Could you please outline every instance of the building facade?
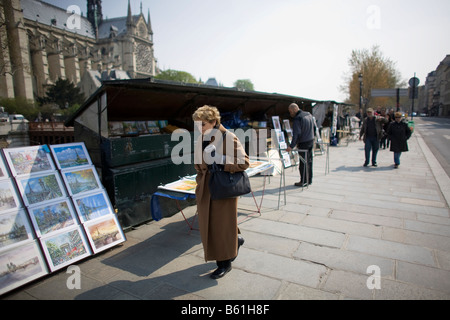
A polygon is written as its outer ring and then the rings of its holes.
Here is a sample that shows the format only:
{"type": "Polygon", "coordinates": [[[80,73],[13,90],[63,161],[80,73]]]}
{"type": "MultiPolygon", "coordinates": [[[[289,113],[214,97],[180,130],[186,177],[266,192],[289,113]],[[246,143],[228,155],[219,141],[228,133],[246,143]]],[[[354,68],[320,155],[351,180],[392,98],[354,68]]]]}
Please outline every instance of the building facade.
{"type": "Polygon", "coordinates": [[[425,103],[429,115],[434,116],[450,116],[450,55],[447,55],[440,63],[436,69],[428,74],[425,85],[426,99],[425,103]]]}
{"type": "Polygon", "coordinates": [[[81,87],[87,98],[99,85],[99,80],[113,78],[116,74],[123,78],[141,78],[155,76],[157,68],[157,62],[154,55],[153,42],[153,33],[150,20],[150,13],[145,17],[142,11],[137,15],[132,14],[129,0],[127,8],[123,8],[127,15],[119,18],[103,19],[101,0],[87,0],[87,17],[82,16],[80,7],[59,8],[39,0],[1,0],[0,15],[0,97],[24,97],[28,99],[44,98],[47,87],[55,83],[59,78],[66,79],[81,87]]]}

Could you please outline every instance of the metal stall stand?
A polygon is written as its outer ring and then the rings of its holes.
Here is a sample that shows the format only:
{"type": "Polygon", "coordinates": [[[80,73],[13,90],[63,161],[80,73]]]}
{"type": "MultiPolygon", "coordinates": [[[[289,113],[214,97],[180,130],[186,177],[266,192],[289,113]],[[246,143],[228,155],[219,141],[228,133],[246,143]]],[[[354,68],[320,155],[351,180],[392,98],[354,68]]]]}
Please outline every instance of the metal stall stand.
{"type": "MultiPolygon", "coordinates": [[[[194,148],[194,139],[192,115],[197,108],[206,104],[218,107],[221,113],[239,112],[241,119],[260,120],[277,114],[288,120],[287,106],[294,101],[307,110],[312,108],[312,104],[317,101],[291,96],[240,90],[229,88],[160,81],[150,78],[144,79],[104,81],[102,85],[80,108],[66,124],[74,127],[75,140],[84,142],[99,173],[123,228],[129,228],[151,220],[150,203],[151,196],[160,184],[166,184],[187,175],[195,174],[193,162],[186,164],[174,164],[171,158],[172,149],[180,142],[171,140],[171,131],[177,128],[185,129],[189,132],[191,149],[186,151],[192,159],[194,148]],[[135,129],[131,123],[144,121],[168,124],[157,133],[147,131],[141,133],[138,124],[135,129]],[[123,132],[116,131],[123,123],[123,132]]],[[[173,205],[161,203],[166,217],[180,210],[173,205]]]]}

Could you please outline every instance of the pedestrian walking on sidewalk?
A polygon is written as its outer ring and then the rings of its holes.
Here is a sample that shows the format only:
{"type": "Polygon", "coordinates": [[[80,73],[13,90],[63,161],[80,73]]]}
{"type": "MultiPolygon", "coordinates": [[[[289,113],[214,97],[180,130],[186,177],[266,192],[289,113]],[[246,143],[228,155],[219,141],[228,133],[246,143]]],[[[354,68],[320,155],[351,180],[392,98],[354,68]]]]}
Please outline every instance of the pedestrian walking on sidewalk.
{"type": "Polygon", "coordinates": [[[201,132],[195,151],[195,168],[197,172],[196,180],[197,184],[196,191],[196,197],[200,231],[204,252],[205,261],[215,260],[218,268],[211,274],[211,278],[217,279],[222,277],[231,270],[231,263],[237,256],[239,247],[244,243],[244,239],[239,235],[240,231],[237,224],[237,206],[238,198],[232,198],[212,200],[209,189],[210,171],[212,160],[223,167],[223,171],[232,172],[245,171],[249,166],[249,158],[237,137],[220,124],[220,113],[216,107],[204,106],[195,111],[193,118],[197,129],[201,132]]]}
{"type": "Polygon", "coordinates": [[[382,127],[382,137],[380,141],[379,148],[382,149],[380,148],[386,149],[386,147],[389,147],[389,141],[387,131],[388,133],[389,121],[389,115],[386,114],[386,108],[382,107],[381,110],[380,115],[388,119],[388,122],[384,123],[382,127]]]}
{"type": "Polygon", "coordinates": [[[398,168],[400,164],[400,157],[402,152],[408,152],[408,147],[407,140],[410,138],[412,133],[411,130],[406,122],[402,120],[402,114],[399,112],[395,112],[395,121],[391,123],[388,129],[388,133],[391,143],[390,151],[394,153],[394,168],[398,168]]]}
{"type": "Polygon", "coordinates": [[[363,165],[364,167],[368,166],[370,158],[370,154],[372,151],[372,156],[371,160],[373,166],[377,167],[377,155],[379,148],[379,142],[382,137],[382,128],[383,124],[388,123],[386,117],[378,116],[374,117],[374,112],[372,108],[367,108],[367,117],[363,121],[362,127],[361,127],[359,140],[363,140],[365,144],[365,161],[363,165]]]}
{"type": "Polygon", "coordinates": [[[299,153],[306,161],[308,170],[306,172],[306,167],[304,162],[300,161],[299,169],[300,175],[300,182],[294,184],[297,186],[305,186],[312,183],[313,173],[313,150],[315,139],[316,125],[313,117],[310,113],[300,109],[297,104],[293,103],[287,108],[293,120],[293,135],[291,143],[286,150],[289,152],[296,147],[299,149],[299,153]]]}

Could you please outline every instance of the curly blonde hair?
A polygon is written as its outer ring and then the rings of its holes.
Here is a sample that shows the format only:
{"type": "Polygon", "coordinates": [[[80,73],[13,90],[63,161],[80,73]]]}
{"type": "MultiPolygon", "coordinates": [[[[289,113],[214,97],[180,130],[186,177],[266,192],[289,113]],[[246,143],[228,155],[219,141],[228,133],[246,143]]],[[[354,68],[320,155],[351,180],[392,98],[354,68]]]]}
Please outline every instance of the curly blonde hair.
{"type": "Polygon", "coordinates": [[[192,116],[192,117],[194,121],[206,121],[212,124],[215,120],[217,123],[217,125],[220,125],[220,119],[221,121],[220,113],[216,107],[207,105],[204,105],[196,110],[192,116]]]}

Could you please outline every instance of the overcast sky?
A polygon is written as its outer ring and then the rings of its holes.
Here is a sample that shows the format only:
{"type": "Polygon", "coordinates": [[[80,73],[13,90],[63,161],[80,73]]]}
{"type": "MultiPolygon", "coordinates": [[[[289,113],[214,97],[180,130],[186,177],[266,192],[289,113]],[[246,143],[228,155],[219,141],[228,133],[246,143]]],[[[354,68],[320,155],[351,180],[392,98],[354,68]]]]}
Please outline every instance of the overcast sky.
{"type": "MultiPolygon", "coordinates": [[[[257,91],[281,93],[314,99],[343,101],[347,96],[338,89],[350,69],[348,63],[352,50],[370,49],[378,44],[382,53],[396,63],[397,68],[406,82],[416,72],[421,84],[425,83],[426,75],[435,69],[450,51],[449,33],[450,29],[450,0],[440,0],[257,0],[130,0],[132,14],[140,14],[141,1],[145,19],[149,9],[154,36],[154,50],[160,68],[186,71],[205,82],[208,78],[213,77],[226,87],[231,87],[237,79],[250,79],[257,91]]],[[[126,16],[128,0],[103,0],[103,18],[126,16]]],[[[44,0],[66,9],[69,5],[78,5],[86,17],[86,0],[44,0]]]]}

